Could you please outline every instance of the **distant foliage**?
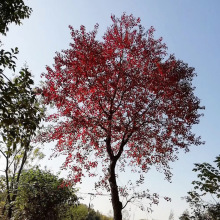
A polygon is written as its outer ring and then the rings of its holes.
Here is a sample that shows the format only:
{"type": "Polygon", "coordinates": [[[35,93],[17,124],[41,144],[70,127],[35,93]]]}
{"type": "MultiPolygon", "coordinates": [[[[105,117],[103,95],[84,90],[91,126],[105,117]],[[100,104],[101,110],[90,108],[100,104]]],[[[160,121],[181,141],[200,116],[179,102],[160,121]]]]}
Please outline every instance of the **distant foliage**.
{"type": "Polygon", "coordinates": [[[66,220],[113,220],[113,218],[112,217],[108,217],[102,214],[98,211],[96,211],[83,204],[81,204],[75,207],[70,208],[69,212],[68,213],[69,217],[67,218],[64,219],[66,220]]]}

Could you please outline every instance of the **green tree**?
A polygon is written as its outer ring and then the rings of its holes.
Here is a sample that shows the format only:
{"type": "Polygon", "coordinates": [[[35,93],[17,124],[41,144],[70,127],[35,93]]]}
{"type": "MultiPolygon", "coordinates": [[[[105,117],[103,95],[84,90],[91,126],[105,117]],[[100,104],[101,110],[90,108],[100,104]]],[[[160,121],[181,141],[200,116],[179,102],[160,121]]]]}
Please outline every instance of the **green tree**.
{"type": "MultiPolygon", "coordinates": [[[[14,23],[18,25],[20,25],[22,20],[29,17],[32,11],[32,9],[25,5],[23,0],[4,0],[0,2],[0,34],[5,35],[8,30],[9,30],[8,25],[12,23],[14,23]]],[[[11,51],[6,51],[3,49],[0,50],[0,87],[4,86],[3,85],[2,82],[2,78],[3,76],[7,78],[4,74],[3,72],[6,67],[15,71],[15,67],[16,65],[15,61],[16,57],[15,55],[18,54],[18,48],[14,48],[16,49],[11,49],[11,51]]],[[[0,47],[2,47],[1,38],[0,40],[0,47]]]]}
{"type": "Polygon", "coordinates": [[[29,18],[30,14],[31,14],[32,10],[31,8],[25,5],[23,0],[4,0],[0,2],[0,33],[2,33],[5,35],[7,34],[5,33],[9,30],[8,25],[11,23],[16,23],[14,24],[20,25],[22,19],[29,18]]]}
{"type": "MultiPolygon", "coordinates": [[[[34,148],[31,144],[31,141],[34,136],[43,115],[43,110],[35,96],[35,92],[32,87],[33,83],[30,72],[27,68],[23,68],[13,82],[6,76],[4,72],[6,68],[15,72],[16,62],[16,54],[18,54],[18,50],[17,48],[6,51],[2,48],[1,39],[0,41],[0,118],[0,144],[1,164],[5,165],[5,169],[3,171],[6,175],[0,180],[5,183],[1,193],[6,194],[6,201],[4,202],[1,200],[4,205],[3,212],[7,212],[8,219],[12,216],[13,204],[16,199],[17,193],[17,189],[21,173],[27,162],[37,156],[41,157],[42,156],[38,149],[34,148]],[[5,164],[2,163],[3,159],[5,159],[5,164]]],[[[5,35],[9,29],[7,25],[14,23],[19,25],[21,24],[21,20],[30,16],[32,9],[25,5],[23,0],[5,0],[0,2],[0,34],[5,35]]]]}
{"type": "Polygon", "coordinates": [[[211,220],[216,220],[220,219],[220,200],[219,202],[220,194],[220,156],[219,154],[214,162],[216,163],[216,167],[208,163],[196,163],[194,168],[193,171],[198,173],[197,178],[198,176],[198,180],[193,181],[192,183],[194,186],[194,190],[189,192],[188,191],[188,196],[186,197],[186,201],[190,204],[193,213],[192,218],[200,220],[206,220],[204,219],[211,220]],[[210,202],[212,203],[206,201],[206,197],[204,197],[208,195],[212,196],[213,202],[210,202]]]}
{"type": "Polygon", "coordinates": [[[77,198],[75,192],[71,186],[64,184],[65,183],[64,179],[60,178],[56,175],[47,170],[42,170],[36,167],[28,170],[23,171],[19,184],[17,198],[15,204],[15,219],[19,219],[21,220],[26,219],[30,220],[34,219],[41,220],[53,220],[64,219],[67,215],[67,210],[72,206],[77,205],[77,198]]]}
{"type": "Polygon", "coordinates": [[[1,160],[5,159],[4,167],[6,190],[7,194],[6,205],[3,211],[7,211],[8,215],[8,219],[12,217],[13,203],[16,199],[17,193],[17,189],[21,173],[26,164],[36,156],[42,157],[39,153],[39,149],[33,147],[31,142],[36,133],[38,127],[45,112],[36,97],[36,93],[32,87],[33,83],[30,72],[26,69],[22,69],[17,77],[12,81],[3,82],[4,86],[1,88],[0,105],[1,106],[0,113],[0,152],[2,156],[1,160]]]}
{"type": "Polygon", "coordinates": [[[199,180],[194,181],[191,183],[195,186],[194,189],[196,190],[198,189],[205,194],[209,193],[216,196],[219,200],[220,196],[220,155],[218,156],[217,156],[215,161],[214,162],[216,163],[216,167],[215,167],[208,163],[203,163],[201,164],[197,163],[195,164],[195,168],[192,170],[195,172],[199,172],[198,176],[199,180]]]}

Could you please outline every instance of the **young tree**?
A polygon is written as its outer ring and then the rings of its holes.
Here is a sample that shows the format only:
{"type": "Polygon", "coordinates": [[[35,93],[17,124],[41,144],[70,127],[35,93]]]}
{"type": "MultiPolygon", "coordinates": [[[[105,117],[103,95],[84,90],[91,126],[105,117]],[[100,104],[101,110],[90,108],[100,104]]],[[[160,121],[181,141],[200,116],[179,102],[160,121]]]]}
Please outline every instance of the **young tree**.
{"type": "Polygon", "coordinates": [[[11,218],[13,209],[13,203],[16,199],[17,193],[17,189],[21,173],[28,161],[31,160],[32,156],[41,156],[37,148],[34,148],[31,142],[35,135],[44,114],[44,110],[37,99],[36,94],[32,87],[33,81],[31,77],[31,73],[26,69],[23,69],[18,77],[17,77],[12,81],[4,82],[4,87],[1,88],[0,105],[1,106],[0,113],[0,149],[1,161],[6,160],[1,164],[5,166],[3,171],[5,174],[6,194],[7,192],[6,204],[4,210],[6,210],[8,214],[8,218],[11,218]]]}
{"type": "MultiPolygon", "coordinates": [[[[19,49],[15,48],[10,51],[0,50],[0,147],[1,165],[6,167],[3,171],[6,175],[3,179],[5,184],[6,201],[2,212],[7,211],[8,218],[11,218],[13,209],[13,203],[16,199],[17,193],[17,189],[21,173],[27,162],[33,159],[32,156],[42,156],[42,155],[37,148],[33,148],[31,141],[36,131],[43,116],[43,110],[36,97],[36,94],[33,88],[33,82],[30,71],[26,68],[24,68],[19,72],[19,76],[15,77],[14,81],[11,81],[4,72],[6,68],[15,72],[16,63],[15,60],[19,49]],[[5,159],[5,164],[1,162],[5,159]]],[[[25,5],[23,0],[5,0],[0,2],[0,34],[5,35],[7,34],[9,24],[14,23],[20,25],[22,19],[29,17],[32,9],[25,5]]],[[[2,46],[0,38],[0,47],[2,46]]]]}
{"type": "Polygon", "coordinates": [[[120,200],[116,174],[116,164],[122,172],[126,165],[131,166],[133,170],[138,170],[146,173],[151,166],[155,165],[163,170],[168,180],[171,176],[168,162],[176,159],[176,152],[180,149],[188,151],[190,145],[200,145],[201,141],[191,131],[192,125],[199,123],[200,100],[193,94],[192,80],[195,75],[194,70],[182,61],[176,60],[173,55],[167,56],[166,45],[162,43],[162,39],[154,39],[152,26],[146,33],[140,23],[140,19],[124,14],[119,18],[112,16],[113,24],[107,30],[103,37],[103,41],[96,40],[97,24],[93,31],[87,33],[83,25],[78,31],[70,27],[73,42],[69,44],[71,48],[56,54],[54,68],[47,67],[46,80],[41,92],[47,104],[53,104],[57,109],[57,113],[49,116],[48,121],[57,121],[56,126],[52,126],[49,130],[42,134],[42,141],[58,141],[54,152],[68,155],[63,167],[70,167],[72,171],[72,179],[76,182],[81,181],[84,168],[91,176],[95,175],[91,170],[99,165],[103,166],[104,175],[99,184],[110,190],[114,214],[114,219],[119,220],[123,219],[121,213],[123,206],[120,200]]]}

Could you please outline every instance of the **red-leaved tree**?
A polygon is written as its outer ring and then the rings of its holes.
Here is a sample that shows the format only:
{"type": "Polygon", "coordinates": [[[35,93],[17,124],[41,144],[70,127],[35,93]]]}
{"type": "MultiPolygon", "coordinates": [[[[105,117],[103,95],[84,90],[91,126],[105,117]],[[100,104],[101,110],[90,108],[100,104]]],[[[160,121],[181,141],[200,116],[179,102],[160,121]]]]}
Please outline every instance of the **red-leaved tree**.
{"type": "Polygon", "coordinates": [[[199,99],[193,94],[192,80],[195,75],[194,70],[182,61],[178,60],[172,55],[168,56],[166,46],[161,39],[154,39],[152,26],[146,33],[140,23],[140,19],[124,14],[119,18],[111,17],[113,24],[109,27],[101,40],[96,39],[98,24],[92,32],[86,32],[85,27],[81,26],[80,30],[75,30],[71,27],[72,42],[69,49],[56,54],[54,68],[47,67],[47,71],[44,75],[46,80],[41,92],[44,98],[45,103],[54,105],[57,109],[57,113],[49,116],[48,121],[57,122],[41,135],[45,141],[57,141],[55,152],[67,155],[64,167],[69,167],[72,171],[72,180],[80,182],[84,170],[89,171],[89,176],[93,176],[92,168],[102,165],[103,171],[103,179],[98,183],[110,190],[114,214],[114,219],[119,220],[123,219],[121,213],[123,206],[120,200],[115,170],[117,165],[122,171],[127,166],[131,166],[133,170],[145,172],[153,165],[161,167],[166,175],[167,180],[171,175],[168,162],[176,160],[176,152],[180,149],[187,151],[190,145],[198,145],[202,143],[199,137],[195,137],[191,130],[193,124],[198,124],[200,115],[197,110],[202,109],[199,99]]]}

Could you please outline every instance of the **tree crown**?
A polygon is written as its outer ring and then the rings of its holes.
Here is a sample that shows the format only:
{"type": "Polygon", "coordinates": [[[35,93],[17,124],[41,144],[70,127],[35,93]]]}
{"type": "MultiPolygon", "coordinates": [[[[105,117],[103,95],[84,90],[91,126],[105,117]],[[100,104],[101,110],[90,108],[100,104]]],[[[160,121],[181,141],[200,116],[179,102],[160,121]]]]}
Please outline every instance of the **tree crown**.
{"type": "Polygon", "coordinates": [[[56,54],[54,68],[47,67],[47,71],[44,75],[46,80],[41,92],[46,103],[53,103],[57,109],[57,113],[49,116],[47,121],[56,121],[57,124],[41,135],[44,141],[58,140],[55,153],[63,153],[67,155],[64,167],[70,166],[73,171],[73,178],[76,182],[81,180],[82,170],[86,169],[92,176],[91,168],[97,166],[100,161],[106,175],[108,161],[120,161],[119,165],[122,171],[127,163],[134,170],[138,167],[145,173],[151,165],[162,166],[168,180],[170,175],[168,162],[176,159],[176,152],[180,148],[187,150],[191,144],[198,145],[202,143],[191,131],[192,125],[198,123],[200,115],[197,110],[202,109],[199,99],[193,94],[192,80],[196,75],[193,68],[171,55],[167,56],[167,48],[161,39],[154,39],[154,30],[152,26],[146,33],[139,19],[123,14],[121,18],[111,17],[113,24],[108,28],[101,41],[96,39],[98,24],[92,32],[87,32],[83,25],[78,31],[71,27],[72,42],[69,49],[56,54]]]}

